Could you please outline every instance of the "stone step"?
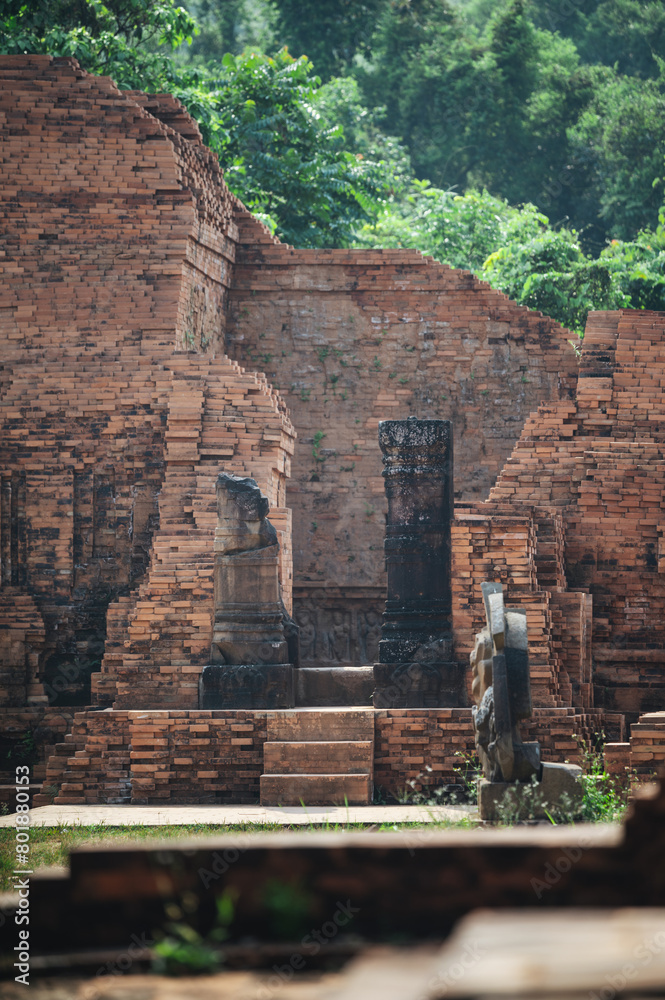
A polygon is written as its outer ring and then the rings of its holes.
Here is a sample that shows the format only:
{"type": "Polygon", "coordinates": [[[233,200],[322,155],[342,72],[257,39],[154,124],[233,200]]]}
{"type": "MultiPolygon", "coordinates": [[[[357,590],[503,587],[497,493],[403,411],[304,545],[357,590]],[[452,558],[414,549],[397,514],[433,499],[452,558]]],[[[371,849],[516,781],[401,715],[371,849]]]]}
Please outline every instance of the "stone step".
{"type": "Polygon", "coordinates": [[[373,666],[358,666],[356,667],[301,667],[295,672],[296,690],[296,706],[301,707],[319,707],[372,706],[371,698],[374,687],[373,666]]]}
{"type": "Polygon", "coordinates": [[[264,771],[267,775],[278,774],[285,775],[302,774],[306,775],[333,774],[345,775],[350,774],[373,775],[373,741],[346,741],[331,742],[316,741],[300,742],[265,742],[264,747],[264,771]]]}
{"type": "Polygon", "coordinates": [[[322,805],[371,805],[373,794],[373,783],[369,775],[365,774],[263,774],[260,779],[260,797],[261,805],[297,806],[302,804],[311,806],[322,805]]]}
{"type": "Polygon", "coordinates": [[[374,711],[360,708],[350,708],[337,710],[309,708],[268,712],[267,720],[267,742],[305,742],[370,741],[374,739],[374,711]]]}

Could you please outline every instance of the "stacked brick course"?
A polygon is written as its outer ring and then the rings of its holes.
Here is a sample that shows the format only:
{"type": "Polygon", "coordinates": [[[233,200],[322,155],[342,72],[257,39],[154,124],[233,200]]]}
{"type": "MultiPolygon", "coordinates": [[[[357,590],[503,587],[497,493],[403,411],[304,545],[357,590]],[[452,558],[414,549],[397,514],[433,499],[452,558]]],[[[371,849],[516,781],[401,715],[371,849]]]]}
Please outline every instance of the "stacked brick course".
{"type": "MultiPolygon", "coordinates": [[[[665,579],[662,572],[665,476],[665,317],[662,313],[621,311],[590,314],[583,345],[576,402],[543,405],[527,420],[521,438],[490,494],[490,500],[510,505],[516,513],[524,505],[538,504],[562,515],[564,525],[567,585],[590,595],[593,601],[592,657],[595,706],[626,713],[633,721],[641,710],[661,708],[665,700],[665,579]]],[[[586,670],[581,685],[591,683],[586,670]]]]}
{"type": "Polygon", "coordinates": [[[49,762],[42,794],[35,797],[35,805],[47,804],[54,799],[58,804],[123,803],[148,804],[179,803],[256,803],[259,798],[259,782],[263,767],[263,745],[266,740],[266,713],[237,711],[182,711],[174,710],[128,711],[77,712],[72,729],[49,762]]]}
{"type": "Polygon", "coordinates": [[[292,573],[284,482],[293,446],[293,431],[283,404],[265,380],[223,357],[224,319],[238,231],[232,214],[247,215],[224,186],[215,156],[202,145],[197,127],[170,95],[121,94],[110,79],[86,75],[73,60],[31,56],[0,59],[0,113],[3,130],[3,180],[0,207],[7,248],[3,263],[5,306],[0,319],[3,340],[0,520],[2,692],[5,705],[70,705],[91,703],[90,676],[98,705],[117,703],[197,705],[196,676],[209,657],[212,612],[211,567],[215,475],[223,468],[255,477],[270,498],[283,545],[281,570],[288,605],[292,573]]]}
{"type": "MultiPolygon", "coordinates": [[[[399,797],[439,785],[463,783],[465,772],[472,778],[469,762],[475,752],[473,727],[470,709],[393,709],[375,712],[375,786],[391,795],[399,797]]],[[[585,749],[592,745],[601,721],[598,712],[578,712],[573,708],[535,709],[533,718],[521,726],[523,738],[540,742],[545,760],[556,762],[579,762],[585,749]]]]}
{"type": "Polygon", "coordinates": [[[99,704],[114,704],[116,708],[151,707],[155,705],[196,708],[198,704],[198,680],[202,666],[209,662],[214,613],[213,549],[216,518],[215,481],[220,468],[239,475],[254,475],[271,502],[271,515],[280,536],[283,580],[287,604],[291,577],[289,513],[284,507],[284,483],[293,446],[293,430],[264,379],[244,373],[237,364],[226,360],[208,361],[186,356],[170,394],[166,436],[166,472],[159,500],[160,527],[153,537],[152,556],[145,582],[138,588],[132,607],[123,601],[117,612],[118,632],[110,631],[101,674],[93,676],[93,693],[99,704]]]}
{"type": "Polygon", "coordinates": [[[0,750],[0,802],[13,810],[15,803],[17,765],[28,765],[30,769],[30,792],[38,793],[46,778],[47,759],[56,752],[56,746],[62,742],[71,728],[74,710],[54,708],[42,705],[28,705],[27,707],[12,709],[4,708],[1,715],[0,750]]]}
{"type": "Polygon", "coordinates": [[[630,727],[630,741],[607,743],[604,748],[604,759],[607,772],[625,780],[652,780],[655,775],[662,772],[665,767],[665,711],[642,714],[636,723],[630,727]]]}

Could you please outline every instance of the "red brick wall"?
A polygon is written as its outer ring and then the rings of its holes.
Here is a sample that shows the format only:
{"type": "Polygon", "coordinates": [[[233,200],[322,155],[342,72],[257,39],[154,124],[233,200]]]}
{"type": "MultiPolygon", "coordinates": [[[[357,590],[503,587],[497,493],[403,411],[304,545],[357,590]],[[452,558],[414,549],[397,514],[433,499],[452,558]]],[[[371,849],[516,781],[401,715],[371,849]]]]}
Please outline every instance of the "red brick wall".
{"type": "Polygon", "coordinates": [[[214,614],[213,545],[217,514],[215,484],[220,466],[238,475],[253,475],[269,498],[283,547],[281,556],[286,584],[291,577],[288,514],[284,507],[284,483],[293,446],[291,427],[266,381],[245,373],[229,360],[210,361],[185,356],[171,387],[167,428],[166,473],[159,500],[160,526],[153,536],[152,555],[146,578],[136,592],[132,606],[124,601],[110,621],[107,648],[100,675],[93,675],[93,694],[99,703],[122,709],[157,706],[191,708],[198,707],[198,682],[202,666],[209,662],[214,614]]]}
{"type": "MultiPolygon", "coordinates": [[[[90,673],[98,706],[116,704],[120,729],[129,725],[124,712],[134,707],[194,708],[198,675],[208,656],[212,618],[212,547],[215,475],[222,468],[255,476],[270,498],[283,545],[281,569],[287,603],[292,578],[298,606],[310,610],[309,656],[316,662],[351,662],[372,658],[383,595],[383,487],[376,425],[385,416],[452,417],[455,422],[457,491],[466,501],[455,523],[455,638],[458,657],[465,658],[483,618],[478,585],[487,576],[504,581],[509,599],[527,606],[535,703],[551,712],[588,709],[592,702],[591,656],[596,706],[633,713],[661,705],[665,607],[662,496],[665,484],[662,314],[621,312],[591,316],[573,400],[577,364],[564,330],[550,320],[521,308],[465,272],[453,271],[411,251],[296,251],[280,244],[227,193],[216,159],[201,143],[197,128],[172,97],[121,93],[109,79],[87,76],[73,61],[30,55],[0,59],[0,99],[7,153],[0,202],[8,249],[3,268],[0,471],[1,693],[16,704],[87,702],[90,673]],[[342,614],[349,643],[330,642],[332,614],[342,614]],[[300,433],[288,498],[285,485],[295,438],[284,400],[300,433]],[[239,362],[267,372],[279,395],[264,377],[242,371],[239,362]],[[295,509],[292,553],[287,502],[295,509]],[[506,461],[488,504],[481,501],[506,461]]],[[[119,768],[107,794],[121,794],[122,733],[108,751],[119,768]]],[[[112,735],[113,715],[97,712],[90,724],[101,739],[112,735]]],[[[71,733],[84,771],[88,722],[71,733]]],[[[94,797],[95,790],[73,780],[70,791],[94,797]]]]}
{"type": "Polygon", "coordinates": [[[56,804],[116,803],[155,804],[197,803],[206,804],[258,804],[260,776],[263,770],[263,744],[266,739],[266,713],[237,711],[116,711],[76,713],[72,729],[49,760],[42,794],[35,799],[35,805],[49,804],[57,788],[56,804]]]}
{"type": "Polygon", "coordinates": [[[75,714],[70,730],[65,736],[63,742],[56,744],[54,754],[49,757],[41,793],[35,796],[34,806],[48,805],[55,801],[59,804],[116,804],[130,801],[131,788],[129,771],[130,759],[130,726],[128,712],[83,712],[75,714]]]}
{"type": "MultiPolygon", "coordinates": [[[[586,710],[592,703],[590,685],[591,659],[588,639],[590,608],[589,596],[566,592],[563,576],[563,530],[561,517],[556,512],[526,504],[518,505],[485,502],[473,504],[457,503],[452,530],[453,570],[453,619],[456,659],[467,663],[478,631],[485,627],[486,619],[480,584],[490,579],[503,583],[506,605],[520,605],[526,610],[533,703],[537,708],[573,706],[586,710]]],[[[468,694],[471,702],[470,672],[468,694]]]]}
{"type": "Polygon", "coordinates": [[[536,503],[560,510],[565,526],[566,576],[569,588],[588,591],[593,601],[592,651],[595,706],[627,713],[634,720],[641,711],[661,708],[665,697],[665,578],[662,571],[663,494],[665,489],[665,313],[620,311],[590,315],[584,340],[576,402],[542,406],[527,421],[519,441],[490,495],[492,500],[510,504],[517,513],[521,505],[536,503]]]}
{"type": "Polygon", "coordinates": [[[29,697],[63,705],[89,703],[92,672],[97,704],[159,704],[197,705],[196,676],[208,658],[211,629],[211,575],[214,476],[222,468],[255,476],[273,503],[283,545],[282,568],[286,604],[290,604],[291,552],[284,487],[294,435],[282,402],[264,381],[223,358],[225,314],[238,233],[233,214],[247,215],[224,186],[216,158],[202,143],[196,126],[173,97],[120,93],[110,79],[86,75],[73,60],[30,56],[0,58],[0,101],[6,157],[0,194],[0,213],[8,242],[2,270],[6,307],[0,317],[3,353],[0,453],[0,558],[4,599],[0,641],[6,667],[0,685],[17,705],[29,697]]]}
{"type": "Polygon", "coordinates": [[[0,788],[4,787],[4,795],[0,796],[14,812],[16,783],[15,778],[17,765],[28,765],[30,769],[30,783],[38,788],[45,779],[48,759],[54,754],[56,745],[64,739],[71,726],[73,715],[70,710],[54,708],[41,704],[18,708],[0,707],[0,788]]]}
{"type": "Polygon", "coordinates": [[[181,803],[223,804],[255,804],[259,802],[260,776],[263,772],[263,745],[266,740],[266,713],[245,711],[204,711],[198,712],[171,711],[165,712],[131,713],[131,801],[138,804],[181,803]]]}
{"type": "MultiPolygon", "coordinates": [[[[98,802],[236,804],[258,804],[263,763],[263,748],[267,735],[265,711],[205,711],[149,710],[77,713],[71,732],[51,757],[46,773],[45,788],[59,788],[56,804],[81,804],[98,802]]],[[[375,711],[374,784],[388,799],[432,785],[461,783],[458,769],[466,767],[464,759],[455,754],[472,755],[474,748],[471,709],[397,709],[375,711]]],[[[572,708],[536,709],[533,719],[522,727],[523,738],[540,740],[543,759],[552,761],[579,760],[581,746],[589,746],[597,733],[604,729],[613,738],[623,738],[623,729],[615,728],[618,720],[598,712],[578,712],[572,708]]],[[[49,803],[51,797],[45,793],[36,798],[36,805],[49,803]]]]}
{"type": "MultiPolygon", "coordinates": [[[[465,759],[475,754],[471,709],[393,709],[375,712],[375,786],[389,795],[398,797],[432,786],[461,783],[460,771],[465,769],[465,759]]],[[[533,719],[521,726],[523,739],[540,741],[542,758],[554,762],[579,762],[582,748],[591,745],[596,733],[615,724],[616,720],[606,719],[598,712],[577,712],[571,708],[538,708],[534,713],[533,719]]]]}

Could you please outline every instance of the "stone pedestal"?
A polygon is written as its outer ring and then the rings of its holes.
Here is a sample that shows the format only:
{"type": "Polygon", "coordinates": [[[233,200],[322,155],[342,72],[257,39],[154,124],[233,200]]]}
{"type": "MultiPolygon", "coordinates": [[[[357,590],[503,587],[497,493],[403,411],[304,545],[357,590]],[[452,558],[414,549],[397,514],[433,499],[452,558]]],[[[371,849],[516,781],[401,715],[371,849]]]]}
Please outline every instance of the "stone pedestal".
{"type": "Polygon", "coordinates": [[[569,764],[543,763],[541,781],[532,784],[490,781],[482,777],[478,787],[478,806],[480,819],[490,822],[522,821],[531,819],[572,818],[578,817],[582,805],[584,790],[580,779],[583,773],[581,767],[569,764]]]}
{"type": "Polygon", "coordinates": [[[374,668],[375,688],[374,707],[459,707],[466,704],[464,667],[452,661],[451,525],[453,511],[453,458],[451,421],[421,420],[411,417],[406,420],[384,421],[379,424],[379,443],[383,454],[385,487],[388,501],[385,547],[387,574],[387,597],[379,646],[379,661],[374,668]]]}
{"type": "Polygon", "coordinates": [[[281,598],[278,567],[279,549],[276,531],[268,519],[268,502],[253,479],[220,474],[217,481],[218,520],[215,535],[215,614],[210,666],[203,669],[199,686],[199,706],[208,709],[241,709],[290,708],[295,704],[293,669],[289,654],[289,642],[285,630],[286,614],[281,598]]]}

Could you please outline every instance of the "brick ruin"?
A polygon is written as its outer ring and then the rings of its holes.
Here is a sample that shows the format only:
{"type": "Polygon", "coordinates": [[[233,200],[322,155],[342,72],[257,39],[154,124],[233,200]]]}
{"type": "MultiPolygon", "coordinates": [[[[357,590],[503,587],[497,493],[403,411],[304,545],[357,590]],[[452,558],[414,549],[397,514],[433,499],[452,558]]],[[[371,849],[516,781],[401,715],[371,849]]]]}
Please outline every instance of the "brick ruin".
{"type": "Polygon", "coordinates": [[[375,660],[386,586],[383,553],[385,498],[377,433],[379,420],[410,416],[454,420],[455,497],[470,501],[485,498],[508,457],[529,414],[544,400],[568,400],[573,396],[578,366],[566,332],[554,321],[520,307],[467,272],[457,271],[409,250],[298,250],[262,239],[239,247],[227,318],[226,352],[247,366],[260,366],[285,400],[299,435],[288,492],[293,515],[294,608],[303,627],[302,663],[359,664],[375,660]]]}
{"type": "MultiPolygon", "coordinates": [[[[614,760],[646,759],[627,739],[626,723],[663,707],[663,408],[665,315],[627,312],[591,315],[579,363],[558,323],[518,306],[467,272],[456,271],[412,251],[297,250],[280,243],[226,190],[216,157],[203,145],[197,126],[171,96],[120,92],[110,79],[88,75],[71,59],[19,55],[0,59],[0,110],[4,135],[2,205],[6,236],[0,460],[0,685],[5,749],[19,742],[35,761],[33,781],[45,783],[37,802],[257,801],[264,768],[264,745],[282,741],[290,722],[273,711],[198,710],[198,678],[211,657],[216,479],[220,470],[254,478],[270,501],[270,518],[279,533],[282,597],[301,625],[301,664],[340,667],[375,661],[385,592],[383,549],[385,502],[377,430],[380,419],[410,416],[454,420],[456,517],[452,525],[454,657],[464,661],[484,618],[479,583],[494,578],[527,610],[535,714],[530,733],[554,761],[575,756],[577,744],[603,728],[615,742],[614,760]]],[[[306,728],[289,736],[295,760],[315,732],[356,742],[370,782],[395,793],[428,764],[445,780],[454,780],[455,751],[473,748],[469,708],[363,710],[356,720],[312,706],[306,728]]]]}

